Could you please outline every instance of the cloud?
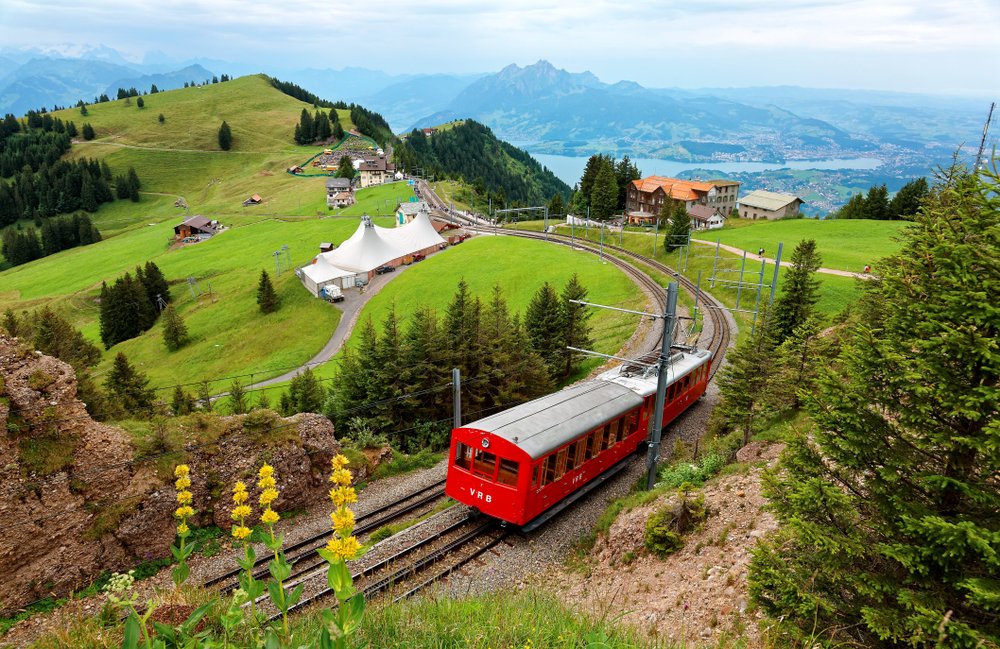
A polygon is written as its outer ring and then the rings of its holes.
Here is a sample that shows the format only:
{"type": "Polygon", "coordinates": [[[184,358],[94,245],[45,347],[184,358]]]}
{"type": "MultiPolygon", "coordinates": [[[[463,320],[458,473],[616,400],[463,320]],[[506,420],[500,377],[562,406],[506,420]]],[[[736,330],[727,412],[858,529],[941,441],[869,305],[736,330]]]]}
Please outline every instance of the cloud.
{"type": "Polygon", "coordinates": [[[140,60],[146,50],[159,50],[178,58],[204,57],[255,62],[262,66],[330,67],[359,66],[399,72],[463,72],[495,70],[510,62],[529,63],[543,57],[571,70],[592,69],[607,80],[632,79],[661,86],[679,78],[735,80],[756,84],[786,74],[789,83],[801,83],[812,74],[815,85],[824,85],[825,78],[865,75],[866,69],[838,70],[839,61],[867,61],[873,70],[891,64],[890,74],[907,78],[911,72],[934,73],[952,85],[1000,84],[995,65],[986,70],[945,68],[963,57],[1000,60],[1000,8],[991,0],[636,0],[630,4],[603,0],[571,4],[561,0],[513,0],[489,3],[460,0],[384,0],[378,3],[332,3],[327,0],[272,1],[222,0],[139,1],[91,0],[83,5],[65,0],[5,0],[0,8],[0,43],[24,46],[70,42],[106,43],[140,60]]]}

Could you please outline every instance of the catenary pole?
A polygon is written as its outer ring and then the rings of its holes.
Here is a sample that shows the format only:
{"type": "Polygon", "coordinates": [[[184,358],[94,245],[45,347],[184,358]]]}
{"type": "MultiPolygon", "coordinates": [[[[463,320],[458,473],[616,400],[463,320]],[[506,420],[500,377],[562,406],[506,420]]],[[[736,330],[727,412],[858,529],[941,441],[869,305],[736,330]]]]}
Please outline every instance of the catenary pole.
{"type": "Polygon", "coordinates": [[[646,486],[647,490],[652,489],[655,482],[658,453],[661,441],[663,422],[663,414],[668,377],[670,350],[674,326],[676,319],[676,310],[678,291],[678,286],[677,282],[671,282],[667,289],[667,305],[663,317],[664,321],[659,362],[652,437],[647,453],[647,477],[646,486]]]}
{"type": "Polygon", "coordinates": [[[459,368],[453,368],[452,373],[453,403],[453,427],[458,428],[462,426],[461,393],[461,377],[459,368]]]}

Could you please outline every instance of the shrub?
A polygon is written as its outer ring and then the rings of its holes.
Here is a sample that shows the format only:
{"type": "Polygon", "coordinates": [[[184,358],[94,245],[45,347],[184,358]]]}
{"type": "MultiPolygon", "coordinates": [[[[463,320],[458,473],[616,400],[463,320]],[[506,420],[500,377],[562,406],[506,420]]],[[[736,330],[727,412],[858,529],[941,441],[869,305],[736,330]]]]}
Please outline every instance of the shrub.
{"type": "Polygon", "coordinates": [[[700,495],[694,499],[689,498],[686,487],[690,485],[684,485],[678,497],[660,508],[647,520],[644,535],[644,546],[662,559],[683,547],[683,534],[696,526],[706,518],[707,512],[704,503],[704,496],[700,495]]]}
{"type": "Polygon", "coordinates": [[[679,488],[687,482],[693,486],[701,486],[707,480],[719,472],[726,464],[726,458],[717,453],[708,453],[702,457],[698,463],[684,462],[668,465],[661,470],[659,475],[660,481],[656,487],[679,488]]]}
{"type": "Polygon", "coordinates": [[[35,370],[28,378],[27,383],[30,388],[37,391],[41,391],[53,383],[55,379],[51,376],[42,370],[35,370]]]}

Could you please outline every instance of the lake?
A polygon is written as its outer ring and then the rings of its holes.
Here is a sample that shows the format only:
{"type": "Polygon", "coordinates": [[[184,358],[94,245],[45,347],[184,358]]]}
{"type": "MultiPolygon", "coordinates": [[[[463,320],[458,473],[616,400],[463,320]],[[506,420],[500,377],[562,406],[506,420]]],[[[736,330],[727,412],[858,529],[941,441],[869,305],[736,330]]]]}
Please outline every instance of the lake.
{"type": "MultiPolygon", "coordinates": [[[[692,163],[657,159],[635,158],[629,157],[631,161],[638,166],[643,177],[654,175],[673,177],[686,170],[697,169],[715,170],[721,172],[754,172],[784,169],[819,169],[823,170],[852,169],[871,170],[881,165],[882,161],[872,158],[812,160],[791,160],[779,163],[754,162],[692,163]]],[[[532,157],[550,170],[559,178],[571,186],[578,182],[582,174],[588,158],[536,153],[531,153],[532,157]]]]}

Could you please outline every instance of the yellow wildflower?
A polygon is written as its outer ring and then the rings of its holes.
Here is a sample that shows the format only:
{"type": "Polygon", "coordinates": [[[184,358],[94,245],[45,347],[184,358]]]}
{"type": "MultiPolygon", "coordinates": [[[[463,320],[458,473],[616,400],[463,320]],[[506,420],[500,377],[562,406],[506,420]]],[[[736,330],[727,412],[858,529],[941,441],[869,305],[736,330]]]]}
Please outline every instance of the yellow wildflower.
{"type": "Polygon", "coordinates": [[[278,491],[273,488],[267,488],[260,494],[259,501],[262,506],[267,506],[277,499],[278,495],[278,491]]]}
{"type": "Polygon", "coordinates": [[[344,487],[342,486],[329,490],[329,496],[331,500],[338,508],[350,503],[357,502],[357,495],[354,489],[350,487],[344,487]]]}
{"type": "Polygon", "coordinates": [[[266,464],[262,465],[258,472],[258,477],[263,478],[271,477],[274,473],[274,469],[270,465],[266,464]]]}
{"type": "Polygon", "coordinates": [[[189,528],[186,523],[181,523],[177,528],[177,534],[180,536],[185,536],[190,532],[189,528]]]}
{"type": "Polygon", "coordinates": [[[233,493],[233,501],[239,505],[244,503],[248,500],[249,496],[245,486],[242,482],[238,482],[234,488],[233,493]]]}
{"type": "Polygon", "coordinates": [[[191,481],[188,477],[184,476],[177,479],[175,483],[176,490],[183,490],[191,486],[191,481]]]}
{"type": "Polygon", "coordinates": [[[336,469],[331,473],[329,481],[344,486],[350,485],[352,478],[351,472],[346,469],[336,469]]]}
{"type": "Polygon", "coordinates": [[[183,519],[194,515],[194,510],[190,506],[184,505],[185,506],[178,507],[175,511],[175,517],[183,519]]]}
{"type": "Polygon", "coordinates": [[[326,548],[329,552],[344,560],[354,559],[362,547],[354,536],[350,536],[344,539],[338,538],[334,538],[329,541],[326,548]]]}
{"type": "Polygon", "coordinates": [[[261,517],[262,522],[267,525],[272,525],[280,520],[280,516],[271,508],[266,509],[261,517]]]}
{"type": "Polygon", "coordinates": [[[239,520],[250,516],[252,512],[251,508],[246,505],[239,505],[234,508],[231,514],[233,520],[239,520]]]}
{"type": "Polygon", "coordinates": [[[192,496],[191,492],[184,490],[177,492],[176,500],[180,504],[188,504],[192,502],[192,496]]]}
{"type": "Polygon", "coordinates": [[[355,519],[353,512],[349,509],[342,507],[331,513],[332,526],[338,533],[342,535],[346,532],[348,533],[354,527],[355,519]]]}
{"type": "Polygon", "coordinates": [[[274,478],[269,476],[259,480],[257,484],[261,489],[275,488],[276,482],[274,478]]]}
{"type": "Polygon", "coordinates": [[[184,464],[180,464],[175,467],[174,475],[178,478],[185,477],[189,475],[190,471],[189,467],[184,464]]]}
{"type": "Polygon", "coordinates": [[[251,530],[247,527],[240,525],[242,526],[234,526],[231,531],[232,536],[241,541],[247,538],[251,534],[251,530]]]}
{"type": "Polygon", "coordinates": [[[342,469],[350,463],[347,457],[341,454],[338,454],[332,458],[331,463],[334,470],[342,469]]]}

